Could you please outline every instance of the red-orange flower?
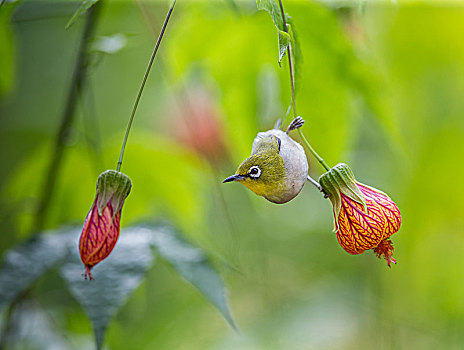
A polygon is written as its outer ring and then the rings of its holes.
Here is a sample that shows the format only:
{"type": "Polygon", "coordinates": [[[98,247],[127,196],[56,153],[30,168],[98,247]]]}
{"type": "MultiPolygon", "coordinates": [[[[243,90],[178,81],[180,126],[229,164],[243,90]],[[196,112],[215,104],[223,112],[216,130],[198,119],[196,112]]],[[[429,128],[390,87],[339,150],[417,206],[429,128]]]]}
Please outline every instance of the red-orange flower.
{"type": "Polygon", "coordinates": [[[323,189],[333,204],[335,223],[335,230],[338,241],[345,251],[351,254],[360,254],[367,250],[372,249],[379,258],[384,257],[389,266],[397,261],[392,257],[394,247],[388,238],[399,230],[401,222],[401,217],[398,207],[385,193],[356,181],[350,168],[345,164],[339,164],[320,177],[320,183],[323,189]]]}
{"type": "Polygon", "coordinates": [[[108,170],[100,175],[97,181],[97,192],[95,200],[86,218],[80,238],[79,247],[81,259],[85,266],[84,277],[92,280],[91,268],[97,264],[109,255],[115,246],[119,236],[120,230],[120,221],[122,206],[131,189],[131,181],[127,176],[119,172],[112,170],[108,170]]]}

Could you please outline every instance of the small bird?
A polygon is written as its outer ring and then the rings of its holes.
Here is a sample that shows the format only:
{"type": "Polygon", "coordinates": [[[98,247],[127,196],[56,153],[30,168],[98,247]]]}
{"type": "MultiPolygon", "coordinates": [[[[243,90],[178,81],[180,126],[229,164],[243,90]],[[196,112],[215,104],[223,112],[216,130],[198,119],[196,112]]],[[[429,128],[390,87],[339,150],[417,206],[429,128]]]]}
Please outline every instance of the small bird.
{"type": "Polygon", "coordinates": [[[252,148],[252,155],[242,162],[235,174],[225,179],[223,183],[234,181],[238,181],[255,193],[274,203],[281,204],[289,201],[296,197],[301,190],[307,180],[311,180],[308,175],[309,168],[307,159],[303,147],[289,136],[289,132],[303,126],[304,120],[300,117],[296,117],[285,132],[279,129],[279,122],[275,128],[264,132],[259,132],[254,140],[252,148]]]}

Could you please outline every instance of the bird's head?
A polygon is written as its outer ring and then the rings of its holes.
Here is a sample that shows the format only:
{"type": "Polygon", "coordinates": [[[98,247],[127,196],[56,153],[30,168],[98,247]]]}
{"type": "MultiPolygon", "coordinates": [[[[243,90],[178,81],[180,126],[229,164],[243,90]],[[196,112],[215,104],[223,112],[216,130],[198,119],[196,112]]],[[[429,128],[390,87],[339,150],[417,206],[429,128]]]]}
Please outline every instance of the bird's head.
{"type": "Polygon", "coordinates": [[[285,163],[279,152],[280,145],[279,141],[276,137],[272,137],[262,143],[257,152],[250,157],[244,160],[237,170],[235,174],[225,179],[223,182],[227,182],[238,181],[258,195],[268,198],[276,197],[285,190],[285,163]]]}

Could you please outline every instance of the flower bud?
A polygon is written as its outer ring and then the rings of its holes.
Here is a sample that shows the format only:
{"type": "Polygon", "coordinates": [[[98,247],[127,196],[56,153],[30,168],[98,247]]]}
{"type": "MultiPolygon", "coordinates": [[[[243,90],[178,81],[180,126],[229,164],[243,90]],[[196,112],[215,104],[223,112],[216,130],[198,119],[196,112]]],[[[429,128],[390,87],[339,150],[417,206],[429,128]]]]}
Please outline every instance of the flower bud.
{"type": "Polygon", "coordinates": [[[126,198],[129,194],[132,186],[131,181],[127,176],[122,173],[112,170],[107,170],[98,176],[96,195],[94,202],[86,218],[80,238],[79,245],[81,259],[85,266],[84,278],[92,279],[91,268],[103,260],[110,254],[117,242],[120,230],[120,220],[122,207],[126,198]]]}
{"type": "Polygon", "coordinates": [[[320,185],[332,203],[335,222],[335,230],[338,241],[345,251],[351,254],[360,254],[367,250],[372,249],[379,258],[384,257],[389,266],[397,261],[392,257],[393,251],[393,245],[388,238],[399,230],[401,222],[401,217],[398,207],[386,194],[376,189],[357,182],[352,171],[347,164],[340,163],[319,178],[320,185]]]}

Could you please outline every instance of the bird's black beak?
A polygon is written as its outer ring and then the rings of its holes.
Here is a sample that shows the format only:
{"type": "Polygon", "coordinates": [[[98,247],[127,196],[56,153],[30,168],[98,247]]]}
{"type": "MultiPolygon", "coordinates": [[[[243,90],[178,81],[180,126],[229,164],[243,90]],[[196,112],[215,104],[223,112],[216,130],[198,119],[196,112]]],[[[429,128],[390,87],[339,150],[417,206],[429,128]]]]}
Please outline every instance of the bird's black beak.
{"type": "Polygon", "coordinates": [[[235,174],[225,179],[223,182],[224,183],[235,181],[237,181],[245,178],[245,176],[237,174],[235,174]]]}

